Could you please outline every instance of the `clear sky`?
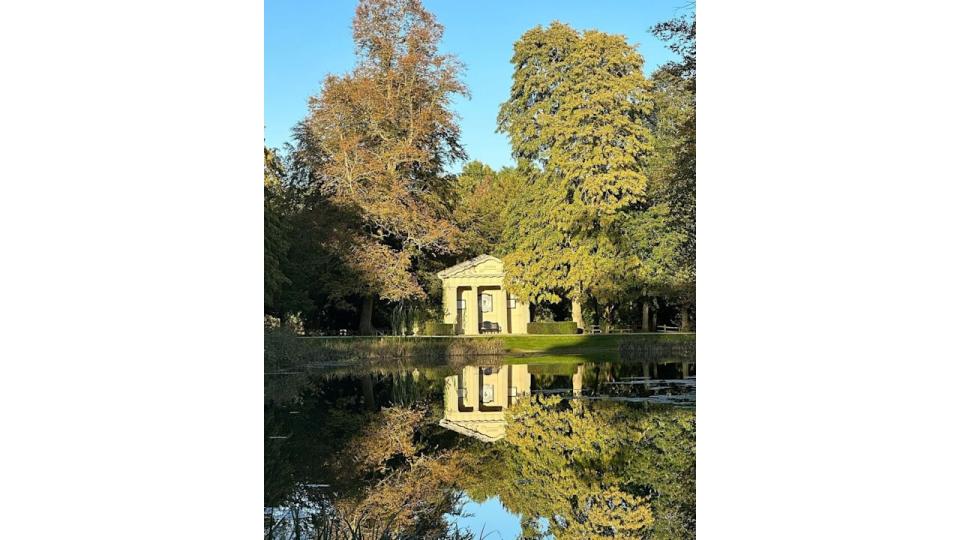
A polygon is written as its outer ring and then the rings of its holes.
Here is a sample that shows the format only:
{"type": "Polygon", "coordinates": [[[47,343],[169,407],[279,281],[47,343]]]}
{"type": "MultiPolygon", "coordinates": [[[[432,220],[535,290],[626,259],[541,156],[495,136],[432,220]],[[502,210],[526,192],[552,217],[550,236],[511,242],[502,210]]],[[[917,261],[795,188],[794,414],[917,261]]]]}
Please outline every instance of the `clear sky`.
{"type": "Polygon", "coordinates": [[[473,532],[476,538],[481,538],[481,531],[484,538],[497,540],[504,539],[513,540],[519,538],[522,529],[519,516],[514,515],[505,509],[496,495],[481,504],[468,499],[462,510],[462,515],[455,518],[448,517],[448,521],[454,522],[461,531],[473,532]]]}
{"type": "MultiPolygon", "coordinates": [[[[649,28],[656,23],[685,13],[686,0],[423,0],[424,5],[446,29],[440,51],[456,54],[466,65],[465,81],[471,93],[471,99],[458,99],[454,107],[461,117],[462,141],[470,159],[478,159],[497,169],[512,163],[508,138],[495,132],[499,106],[508,96],[512,73],[512,44],[528,29],[557,20],[580,30],[591,29],[625,35],[631,44],[637,45],[646,62],[645,70],[648,74],[672,56],[663,43],[648,33],[649,28]]],[[[342,74],[353,68],[353,48],[351,25],[356,0],[265,0],[265,144],[276,148],[289,141],[291,128],[306,115],[306,98],[319,92],[322,79],[329,73],[342,74]]]]}

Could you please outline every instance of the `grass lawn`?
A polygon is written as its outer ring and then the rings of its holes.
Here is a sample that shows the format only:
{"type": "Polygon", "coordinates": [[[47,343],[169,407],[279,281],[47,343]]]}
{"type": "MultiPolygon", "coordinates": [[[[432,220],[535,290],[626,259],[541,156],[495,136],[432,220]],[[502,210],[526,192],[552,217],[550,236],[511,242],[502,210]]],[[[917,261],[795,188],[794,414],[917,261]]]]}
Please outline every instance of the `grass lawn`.
{"type": "Polygon", "coordinates": [[[695,334],[691,333],[678,334],[638,334],[616,335],[607,334],[595,335],[514,335],[498,336],[503,341],[508,353],[579,354],[594,352],[617,351],[621,339],[637,339],[648,340],[652,343],[675,343],[687,341],[695,341],[695,334]]]}

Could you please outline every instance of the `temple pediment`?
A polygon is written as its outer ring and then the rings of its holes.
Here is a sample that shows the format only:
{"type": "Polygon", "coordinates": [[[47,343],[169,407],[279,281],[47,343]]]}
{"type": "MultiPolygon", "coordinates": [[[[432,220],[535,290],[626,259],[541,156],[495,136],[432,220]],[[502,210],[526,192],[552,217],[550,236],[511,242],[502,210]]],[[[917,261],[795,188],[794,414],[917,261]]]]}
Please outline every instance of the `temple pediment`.
{"type": "Polygon", "coordinates": [[[499,259],[490,255],[482,255],[446,269],[436,275],[441,279],[453,278],[490,277],[497,277],[502,278],[504,274],[503,262],[499,259]]]}

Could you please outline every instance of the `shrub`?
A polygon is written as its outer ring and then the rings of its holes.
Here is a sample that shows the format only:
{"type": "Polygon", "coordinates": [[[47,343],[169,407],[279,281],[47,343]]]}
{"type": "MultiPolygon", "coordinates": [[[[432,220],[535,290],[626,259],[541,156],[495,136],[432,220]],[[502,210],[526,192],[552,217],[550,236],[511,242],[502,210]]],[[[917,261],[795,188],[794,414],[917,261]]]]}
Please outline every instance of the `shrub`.
{"type": "Polygon", "coordinates": [[[451,323],[442,323],[434,321],[427,321],[424,326],[424,331],[423,335],[439,336],[455,335],[455,325],[451,323]]]}
{"type": "Polygon", "coordinates": [[[527,334],[576,334],[578,331],[577,325],[575,321],[560,321],[558,322],[530,322],[527,326],[527,334]]]}
{"type": "Polygon", "coordinates": [[[281,320],[274,316],[268,314],[264,314],[264,331],[271,331],[279,329],[281,325],[281,320]]]}
{"type": "Polygon", "coordinates": [[[305,335],[303,321],[299,313],[287,314],[283,324],[284,328],[299,336],[305,335]]]}

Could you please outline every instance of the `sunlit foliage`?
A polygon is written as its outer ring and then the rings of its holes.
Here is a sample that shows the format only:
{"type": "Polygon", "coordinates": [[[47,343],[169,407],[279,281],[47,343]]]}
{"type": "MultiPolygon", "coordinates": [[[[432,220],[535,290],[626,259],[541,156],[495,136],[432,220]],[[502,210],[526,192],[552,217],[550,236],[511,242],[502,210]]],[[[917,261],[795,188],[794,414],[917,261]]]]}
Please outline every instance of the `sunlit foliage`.
{"type": "Polygon", "coordinates": [[[507,229],[512,251],[504,260],[508,277],[520,297],[557,302],[561,293],[579,300],[616,265],[616,249],[610,234],[619,212],[645,200],[647,180],[643,167],[653,149],[650,131],[641,119],[650,109],[649,83],[643,76],[643,57],[622,37],[595,31],[580,32],[557,22],[546,28],[537,27],[524,34],[514,47],[514,74],[510,97],[501,107],[499,118],[500,130],[509,135],[514,154],[528,188],[522,203],[526,211],[512,214],[507,229]]]}
{"type": "MultiPolygon", "coordinates": [[[[417,0],[360,0],[354,21],[353,30],[358,65],[350,74],[326,76],[320,94],[309,100],[309,113],[298,132],[300,151],[313,169],[316,188],[338,208],[358,219],[349,242],[348,259],[356,261],[357,277],[367,296],[393,300],[425,298],[424,286],[416,279],[416,258],[455,250],[460,232],[451,219],[449,202],[454,191],[453,177],[444,172],[444,166],[465,157],[459,142],[460,131],[450,104],[454,96],[467,94],[460,78],[461,65],[454,57],[437,52],[443,29],[417,0]]],[[[364,305],[364,318],[369,318],[370,305],[364,305]]]]}
{"type": "Polygon", "coordinates": [[[696,254],[696,24],[692,14],[665,21],[649,29],[678,56],[646,78],[642,54],[623,37],[596,30],[580,31],[559,22],[530,29],[514,44],[512,87],[498,114],[498,129],[509,137],[516,165],[496,171],[479,161],[468,162],[456,176],[452,169],[467,158],[452,101],[468,94],[457,57],[439,51],[443,28],[418,0],[359,0],[353,27],[357,65],[350,72],[326,77],[318,94],[309,99],[309,113],[294,130],[296,144],[280,156],[265,150],[265,312],[279,318],[303,320],[307,330],[357,328],[362,334],[436,319],[441,309],[437,271],[485,252],[503,258],[510,291],[534,303],[533,310],[545,319],[583,316],[591,324],[652,330],[656,320],[691,330],[695,310],[696,254]]]}
{"type": "Polygon", "coordinates": [[[559,539],[568,538],[628,537],[639,538],[693,538],[695,529],[695,429],[693,412],[684,410],[643,411],[623,404],[562,399],[558,397],[537,396],[509,410],[506,440],[488,449],[482,463],[501,463],[497,474],[489,474],[480,468],[467,492],[476,499],[482,500],[496,493],[506,507],[528,521],[541,517],[549,519],[549,532],[559,539]]]}

